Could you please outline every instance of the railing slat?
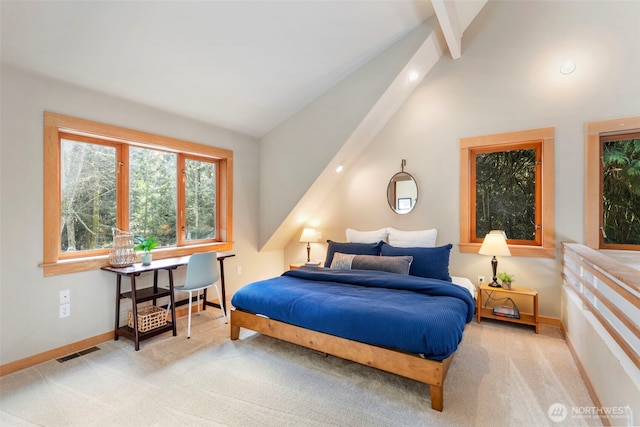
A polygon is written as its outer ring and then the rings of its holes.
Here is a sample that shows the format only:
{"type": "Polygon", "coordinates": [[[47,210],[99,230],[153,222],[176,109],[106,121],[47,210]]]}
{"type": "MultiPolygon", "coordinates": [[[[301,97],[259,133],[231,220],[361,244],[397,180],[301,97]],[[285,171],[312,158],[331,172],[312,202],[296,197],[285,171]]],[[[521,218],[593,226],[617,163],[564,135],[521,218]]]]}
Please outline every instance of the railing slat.
{"type": "Polygon", "coordinates": [[[579,273],[566,264],[564,268],[570,270],[584,286],[588,288],[595,297],[601,302],[635,335],[640,339],[640,327],[636,324],[612,302],[595,287],[582,277],[579,273]]]}
{"type": "Polygon", "coordinates": [[[639,294],[640,294],[640,271],[633,268],[611,258],[593,249],[578,243],[569,243],[563,242],[563,248],[569,250],[593,265],[600,267],[614,278],[639,294]]]}
{"type": "Polygon", "coordinates": [[[593,266],[597,264],[591,264],[588,260],[566,249],[565,254],[587,269],[590,273],[594,275],[622,297],[624,298],[637,308],[640,308],[640,299],[625,288],[621,286],[593,266]]]}
{"type": "Polygon", "coordinates": [[[640,326],[636,323],[612,301],[578,271],[565,261],[569,259],[574,261],[581,267],[599,280],[602,284],[615,292],[630,303],[636,310],[640,310],[640,297],[624,287],[628,285],[630,289],[640,293],[640,273],[615,261],[610,260],[605,256],[590,248],[575,243],[563,243],[563,281],[574,290],[576,294],[607,331],[614,340],[638,368],[640,368],[640,354],[621,334],[611,322],[601,313],[599,308],[584,294],[584,288],[588,289],[597,301],[603,304],[611,313],[617,319],[640,340],[640,326]],[[582,285],[582,289],[570,285],[569,274],[582,285]],[[610,269],[615,270],[615,275],[610,269]]]}

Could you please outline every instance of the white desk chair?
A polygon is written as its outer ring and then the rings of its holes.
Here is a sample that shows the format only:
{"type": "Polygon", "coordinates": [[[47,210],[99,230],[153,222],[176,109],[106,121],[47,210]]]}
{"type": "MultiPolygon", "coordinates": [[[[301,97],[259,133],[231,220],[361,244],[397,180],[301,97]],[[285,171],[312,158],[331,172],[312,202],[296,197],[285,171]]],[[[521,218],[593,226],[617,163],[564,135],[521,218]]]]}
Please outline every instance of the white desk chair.
{"type": "MultiPolygon", "coordinates": [[[[189,292],[188,327],[188,334],[187,338],[190,338],[192,303],[192,294],[195,292],[197,296],[198,316],[200,313],[200,291],[212,286],[215,288],[222,312],[225,319],[225,323],[227,323],[227,318],[222,299],[217,285],[216,284],[220,277],[217,265],[217,256],[216,252],[206,252],[192,254],[187,265],[186,277],[184,285],[174,286],[175,291],[189,292]]],[[[171,307],[167,307],[168,312],[171,307]]]]}

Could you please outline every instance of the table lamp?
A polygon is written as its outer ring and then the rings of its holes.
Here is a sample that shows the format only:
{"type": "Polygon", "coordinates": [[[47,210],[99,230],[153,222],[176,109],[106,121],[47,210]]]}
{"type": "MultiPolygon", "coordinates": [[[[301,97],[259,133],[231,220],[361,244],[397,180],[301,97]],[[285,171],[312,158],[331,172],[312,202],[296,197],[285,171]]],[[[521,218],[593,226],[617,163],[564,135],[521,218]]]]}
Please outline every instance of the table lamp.
{"type": "Polygon", "coordinates": [[[318,240],[318,234],[315,229],[311,228],[304,228],[299,241],[302,242],[306,242],[307,244],[307,263],[310,263],[310,248],[311,250],[310,243],[313,242],[317,242],[318,240]]]}
{"type": "Polygon", "coordinates": [[[506,235],[504,231],[500,230],[491,230],[485,237],[478,253],[484,255],[488,255],[493,256],[491,262],[493,273],[493,279],[489,286],[494,287],[501,287],[497,280],[497,261],[496,256],[511,256],[506,240],[506,235]]]}

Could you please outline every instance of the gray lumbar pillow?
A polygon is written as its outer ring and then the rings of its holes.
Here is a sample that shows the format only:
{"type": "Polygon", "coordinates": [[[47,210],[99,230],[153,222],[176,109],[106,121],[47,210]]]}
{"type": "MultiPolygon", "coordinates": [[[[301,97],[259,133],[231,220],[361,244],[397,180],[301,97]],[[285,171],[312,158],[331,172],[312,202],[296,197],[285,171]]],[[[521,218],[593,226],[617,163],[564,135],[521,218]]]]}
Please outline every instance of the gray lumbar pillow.
{"type": "Polygon", "coordinates": [[[412,256],[383,256],[346,254],[335,252],[330,268],[339,269],[349,269],[374,270],[390,272],[400,274],[408,275],[413,258],[412,256]]]}

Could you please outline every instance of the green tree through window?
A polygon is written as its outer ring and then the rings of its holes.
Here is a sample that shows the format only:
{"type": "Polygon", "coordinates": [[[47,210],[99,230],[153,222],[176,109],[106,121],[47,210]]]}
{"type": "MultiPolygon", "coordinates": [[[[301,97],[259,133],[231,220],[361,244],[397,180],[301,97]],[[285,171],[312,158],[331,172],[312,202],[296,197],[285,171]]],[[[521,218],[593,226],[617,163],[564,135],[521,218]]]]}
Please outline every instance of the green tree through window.
{"type": "Polygon", "coordinates": [[[619,136],[613,140],[609,136],[602,144],[602,198],[603,242],[605,246],[616,247],[620,245],[640,245],[640,135],[634,138],[621,139],[625,136],[619,136]]]}
{"type": "Polygon", "coordinates": [[[185,164],[186,196],[186,239],[190,240],[211,239],[216,237],[216,190],[217,184],[216,165],[215,163],[191,159],[186,159],[185,164]]]}
{"type": "Polygon", "coordinates": [[[116,223],[116,148],[108,145],[65,139],[61,139],[61,251],[68,252],[97,249],[107,247],[112,243],[112,228],[116,223]]]}
{"type": "Polygon", "coordinates": [[[534,240],[536,230],[536,149],[529,149],[500,151],[476,155],[476,238],[481,239],[491,230],[504,230],[510,240],[534,240]]]}
{"type": "Polygon", "coordinates": [[[145,238],[154,236],[161,246],[171,246],[176,244],[177,212],[177,185],[176,181],[177,155],[172,153],[136,147],[129,147],[129,228],[135,235],[145,238]]]}

